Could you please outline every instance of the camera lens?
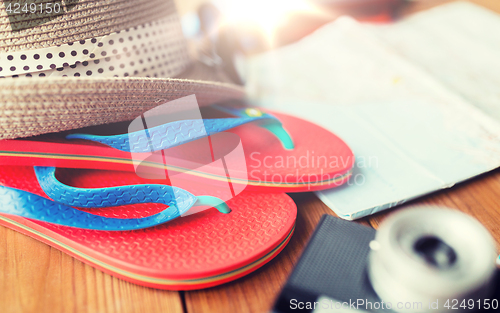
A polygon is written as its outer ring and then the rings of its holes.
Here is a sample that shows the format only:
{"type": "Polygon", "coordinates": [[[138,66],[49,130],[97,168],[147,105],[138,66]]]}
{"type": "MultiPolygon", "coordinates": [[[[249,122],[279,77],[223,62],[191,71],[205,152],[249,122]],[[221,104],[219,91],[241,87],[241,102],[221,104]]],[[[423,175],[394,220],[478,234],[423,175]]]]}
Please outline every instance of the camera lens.
{"type": "Polygon", "coordinates": [[[448,268],[455,264],[457,257],[456,253],[449,245],[444,242],[439,238],[434,236],[426,236],[419,239],[415,242],[414,249],[417,254],[427,263],[438,268],[443,269],[448,268]]]}
{"type": "Polygon", "coordinates": [[[492,280],[495,270],[495,246],[492,238],[486,229],[477,221],[465,214],[458,211],[435,207],[405,209],[390,217],[381,224],[372,243],[368,263],[368,272],[371,284],[378,295],[384,302],[390,302],[394,311],[403,312],[443,312],[447,310],[445,304],[447,299],[467,300],[485,298],[491,291],[492,280]]]}

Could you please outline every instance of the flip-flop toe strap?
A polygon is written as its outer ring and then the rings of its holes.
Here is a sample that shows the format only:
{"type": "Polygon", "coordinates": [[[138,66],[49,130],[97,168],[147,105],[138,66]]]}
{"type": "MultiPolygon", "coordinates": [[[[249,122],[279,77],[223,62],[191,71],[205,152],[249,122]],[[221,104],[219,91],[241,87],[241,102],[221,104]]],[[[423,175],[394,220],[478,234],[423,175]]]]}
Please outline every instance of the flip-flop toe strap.
{"type": "Polygon", "coordinates": [[[66,185],[57,180],[54,167],[33,167],[39,183],[44,191],[53,201],[29,192],[0,185],[0,213],[10,214],[32,219],[66,226],[96,230],[119,231],[142,229],[159,225],[176,218],[187,212],[192,206],[207,205],[213,206],[223,213],[229,213],[230,209],[223,201],[214,197],[203,196],[197,197],[182,189],[170,186],[153,184],[145,185],[132,185],[103,188],[77,188],[66,185]],[[90,208],[98,208],[132,204],[138,203],[161,203],[169,206],[162,211],[147,217],[130,219],[108,218],[79,210],[73,207],[90,208]]]}
{"type": "Polygon", "coordinates": [[[177,215],[177,209],[173,207],[151,216],[137,219],[127,219],[109,218],[88,213],[53,201],[26,191],[2,186],[0,186],[0,213],[9,214],[31,219],[60,225],[86,229],[109,231],[124,231],[141,229],[155,226],[161,224],[170,220],[177,215]]]}
{"type": "Polygon", "coordinates": [[[78,188],[66,185],[59,181],[56,177],[54,167],[45,167],[35,166],[34,170],[39,183],[44,192],[55,201],[70,206],[85,208],[99,208],[142,203],[160,203],[178,208],[179,214],[184,214],[188,209],[194,205],[197,199],[194,195],[182,189],[173,186],[154,184],[130,185],[102,188],[78,188]]]}
{"type": "MultiPolygon", "coordinates": [[[[137,153],[151,152],[171,148],[183,144],[251,122],[257,122],[258,125],[268,130],[280,140],[285,149],[294,149],[293,142],[288,133],[284,130],[280,121],[275,117],[269,114],[261,112],[256,109],[251,111],[247,110],[231,110],[230,113],[240,117],[234,118],[225,118],[186,120],[176,121],[141,130],[119,135],[105,136],[77,133],[68,135],[66,139],[82,139],[101,143],[122,151],[137,153]],[[261,113],[259,114],[255,113],[254,111],[261,113]]],[[[228,111],[227,108],[222,111],[228,111]]]]}

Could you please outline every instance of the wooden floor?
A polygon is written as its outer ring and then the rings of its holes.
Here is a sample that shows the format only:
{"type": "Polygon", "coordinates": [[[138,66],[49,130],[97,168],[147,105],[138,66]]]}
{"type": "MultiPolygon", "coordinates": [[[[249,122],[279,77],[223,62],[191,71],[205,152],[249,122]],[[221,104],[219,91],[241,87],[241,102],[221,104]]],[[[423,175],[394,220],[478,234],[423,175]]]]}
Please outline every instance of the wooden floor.
{"type": "MultiPolygon", "coordinates": [[[[272,261],[254,273],[238,280],[221,286],[200,291],[180,292],[163,291],[138,286],[113,277],[82,263],[63,253],[33,239],[6,228],[0,226],[0,307],[2,312],[134,312],[161,313],[176,312],[212,312],[216,313],[255,312],[267,312],[291,271],[316,224],[323,214],[333,214],[331,210],[310,193],[292,195],[298,207],[296,231],[287,247],[272,261]]],[[[442,205],[465,212],[479,219],[495,237],[498,249],[500,246],[500,171],[497,170],[447,190],[439,192],[412,202],[402,207],[357,222],[377,228],[380,221],[397,210],[409,205],[422,204],[433,204],[442,205]]],[[[500,0],[474,1],[500,12],[500,0]]],[[[413,11],[434,5],[440,1],[429,1],[417,4],[413,11]]]]}

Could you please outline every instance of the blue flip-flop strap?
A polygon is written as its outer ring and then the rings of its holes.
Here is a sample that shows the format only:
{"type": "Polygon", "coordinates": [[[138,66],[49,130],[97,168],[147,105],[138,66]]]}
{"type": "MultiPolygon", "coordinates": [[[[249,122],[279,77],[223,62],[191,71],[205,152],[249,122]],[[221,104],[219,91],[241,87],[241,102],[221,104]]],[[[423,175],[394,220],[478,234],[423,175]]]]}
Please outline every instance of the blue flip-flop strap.
{"type": "Polygon", "coordinates": [[[241,116],[236,118],[226,118],[186,120],[172,122],[139,131],[124,134],[109,136],[103,136],[77,133],[68,135],[66,139],[83,139],[101,143],[122,151],[137,153],[142,153],[162,150],[174,147],[183,144],[248,123],[264,120],[269,121],[260,125],[274,133],[283,144],[286,149],[293,149],[293,144],[290,137],[282,127],[278,119],[269,114],[263,113],[259,116],[245,116],[241,110],[230,110],[231,114],[241,116]]]}
{"type": "Polygon", "coordinates": [[[66,139],[83,139],[101,143],[122,151],[138,153],[157,151],[170,148],[226,130],[236,127],[243,124],[255,121],[262,118],[254,118],[248,117],[246,118],[232,118],[185,120],[172,122],[143,130],[129,133],[110,136],[103,136],[77,133],[68,135],[66,139]]]}
{"type": "Polygon", "coordinates": [[[0,212],[61,225],[96,230],[122,231],[139,229],[156,226],[178,217],[187,211],[199,201],[197,197],[182,189],[175,187],[163,185],[134,185],[104,188],[77,188],[65,185],[57,180],[54,167],[33,167],[39,183],[44,191],[53,201],[28,192],[12,188],[0,186],[0,212]],[[161,203],[169,206],[164,210],[149,217],[128,219],[109,218],[88,213],[71,207],[96,208],[132,204],[138,203],[161,203]]]}
{"type": "Polygon", "coordinates": [[[53,201],[29,192],[8,187],[0,186],[0,212],[40,221],[66,226],[87,229],[109,231],[124,231],[141,229],[155,226],[166,222],[178,216],[178,211],[176,207],[170,207],[163,211],[151,216],[135,219],[130,219],[108,218],[88,213],[53,201]]]}
{"type": "Polygon", "coordinates": [[[175,187],[163,185],[133,185],[104,188],[77,188],[65,185],[57,180],[54,167],[34,167],[37,178],[41,187],[51,200],[29,192],[0,185],[0,213],[15,215],[36,220],[60,225],[86,229],[112,231],[124,231],[141,229],[159,225],[181,216],[193,206],[200,205],[212,205],[224,214],[231,211],[224,202],[217,198],[206,196],[197,197],[182,189],[175,187]],[[93,208],[116,206],[137,203],[160,203],[170,206],[156,214],[147,217],[127,219],[105,217],[82,211],[72,207],[93,208]]]}
{"type": "Polygon", "coordinates": [[[143,203],[160,203],[177,208],[177,216],[183,214],[193,206],[197,202],[197,197],[182,189],[173,186],[154,184],[130,185],[102,188],[77,188],[66,185],[57,180],[54,167],[47,167],[35,166],[34,170],[39,183],[43,191],[51,198],[55,201],[65,205],[84,208],[98,208],[143,203]]]}

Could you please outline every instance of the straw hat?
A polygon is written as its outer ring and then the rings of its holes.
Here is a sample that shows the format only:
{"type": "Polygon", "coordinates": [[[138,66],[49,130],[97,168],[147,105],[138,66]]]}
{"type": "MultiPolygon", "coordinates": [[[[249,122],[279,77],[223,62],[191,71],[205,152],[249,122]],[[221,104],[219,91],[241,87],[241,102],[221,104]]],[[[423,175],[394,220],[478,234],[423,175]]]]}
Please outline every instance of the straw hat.
{"type": "Polygon", "coordinates": [[[0,139],[15,138],[133,119],[153,107],[184,96],[195,94],[200,106],[243,96],[243,89],[229,82],[225,75],[215,66],[209,66],[190,57],[185,39],[183,35],[173,0],[65,0],[65,6],[59,1],[35,1],[22,0],[0,2],[0,77],[0,130],[0,139]],[[29,3],[36,3],[35,11],[29,3]],[[58,4],[60,13],[55,12],[58,4]]]}

